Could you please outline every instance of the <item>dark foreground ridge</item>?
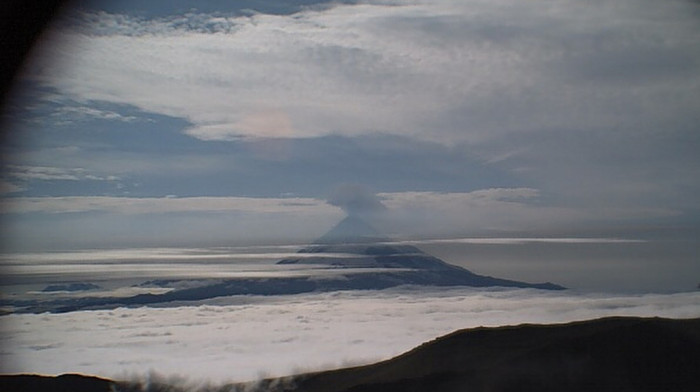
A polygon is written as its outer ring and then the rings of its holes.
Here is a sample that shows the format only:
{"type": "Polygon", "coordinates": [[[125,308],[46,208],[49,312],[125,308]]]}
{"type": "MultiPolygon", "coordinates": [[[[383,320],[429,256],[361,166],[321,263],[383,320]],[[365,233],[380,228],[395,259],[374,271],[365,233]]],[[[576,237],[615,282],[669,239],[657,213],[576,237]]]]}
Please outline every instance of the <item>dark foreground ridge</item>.
{"type": "Polygon", "coordinates": [[[120,383],[108,379],[78,374],[66,374],[54,377],[50,376],[27,374],[19,375],[4,375],[0,376],[0,390],[8,392],[14,391],[31,392],[40,392],[44,391],[59,392],[109,392],[117,390],[120,383]]]}
{"type": "MultiPolygon", "coordinates": [[[[233,391],[342,392],[380,392],[535,391],[672,391],[676,392],[697,391],[700,379],[700,319],[677,320],[656,318],[613,317],[594,320],[554,325],[529,325],[461,330],[426,343],[396,358],[370,365],[261,381],[244,384],[234,384],[195,390],[215,392],[233,391]]],[[[32,375],[0,376],[0,390],[8,392],[103,391],[139,392],[152,391],[186,392],[190,389],[176,385],[147,384],[135,382],[118,382],[84,376],[45,377],[32,375]]]]}
{"type": "Polygon", "coordinates": [[[461,267],[449,264],[410,245],[397,245],[382,237],[370,226],[359,218],[349,216],[310,246],[300,250],[298,257],[281,260],[276,264],[312,264],[336,270],[337,274],[319,279],[315,276],[220,279],[204,279],[191,286],[181,287],[182,280],[160,280],[145,282],[145,286],[170,288],[174,290],[160,294],[141,294],[128,297],[85,297],[6,303],[17,313],[65,312],[94,309],[107,309],[125,306],[159,305],[187,301],[199,301],[219,297],[239,295],[283,295],[344,290],[379,290],[403,285],[432,286],[507,287],[561,290],[565,288],[552,283],[530,283],[479,275],[461,267]],[[360,274],[358,268],[364,269],[360,274]]]}
{"type": "Polygon", "coordinates": [[[607,318],[560,325],[525,325],[508,327],[461,330],[427,343],[399,357],[373,365],[300,376],[297,381],[298,391],[310,392],[331,391],[375,392],[412,391],[688,391],[696,391],[700,382],[700,319],[686,320],[627,318],[607,318]]]}

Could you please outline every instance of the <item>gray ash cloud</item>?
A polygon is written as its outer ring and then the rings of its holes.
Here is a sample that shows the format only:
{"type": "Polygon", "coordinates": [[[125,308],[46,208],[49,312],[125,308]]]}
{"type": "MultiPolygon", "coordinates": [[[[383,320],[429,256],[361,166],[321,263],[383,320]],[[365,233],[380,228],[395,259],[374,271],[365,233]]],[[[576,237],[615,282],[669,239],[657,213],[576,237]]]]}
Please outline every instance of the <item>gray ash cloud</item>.
{"type": "Polygon", "coordinates": [[[374,214],[386,210],[386,206],[382,202],[380,198],[368,187],[360,184],[345,183],[335,187],[327,198],[327,203],[341,208],[349,215],[365,216],[374,214]]]}

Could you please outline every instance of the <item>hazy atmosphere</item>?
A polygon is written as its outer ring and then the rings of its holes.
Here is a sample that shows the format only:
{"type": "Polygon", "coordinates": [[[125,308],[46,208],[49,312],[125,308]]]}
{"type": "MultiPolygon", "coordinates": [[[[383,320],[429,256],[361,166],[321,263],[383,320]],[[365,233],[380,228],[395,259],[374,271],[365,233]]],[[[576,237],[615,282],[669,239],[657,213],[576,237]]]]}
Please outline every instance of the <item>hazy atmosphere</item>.
{"type": "Polygon", "coordinates": [[[0,184],[0,372],[83,372],[113,377],[153,371],[213,380],[248,380],[386,359],[457,328],[534,322],[553,323],[613,315],[700,318],[700,4],[690,0],[540,0],[385,0],[101,1],[75,0],[52,22],[26,61],[3,108],[0,184]],[[323,241],[336,231],[355,239],[372,237],[379,247],[323,241]],[[293,290],[281,294],[259,282],[276,277],[293,290]],[[478,286],[446,283],[453,271],[478,286]],[[381,252],[389,253],[408,265],[386,263],[381,252]],[[233,289],[235,278],[261,286],[233,289]],[[377,278],[370,284],[352,285],[368,275],[377,278]]]}

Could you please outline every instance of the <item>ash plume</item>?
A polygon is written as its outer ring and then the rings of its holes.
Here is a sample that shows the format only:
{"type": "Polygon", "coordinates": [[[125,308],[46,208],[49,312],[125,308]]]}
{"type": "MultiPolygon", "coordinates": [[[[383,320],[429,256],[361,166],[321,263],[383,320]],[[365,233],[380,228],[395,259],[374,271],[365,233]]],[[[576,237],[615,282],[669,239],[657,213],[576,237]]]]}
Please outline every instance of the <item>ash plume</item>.
{"type": "Polygon", "coordinates": [[[368,216],[386,210],[386,208],[377,195],[366,186],[358,184],[341,184],[332,190],[327,200],[328,204],[342,208],[348,215],[357,216],[368,216]]]}

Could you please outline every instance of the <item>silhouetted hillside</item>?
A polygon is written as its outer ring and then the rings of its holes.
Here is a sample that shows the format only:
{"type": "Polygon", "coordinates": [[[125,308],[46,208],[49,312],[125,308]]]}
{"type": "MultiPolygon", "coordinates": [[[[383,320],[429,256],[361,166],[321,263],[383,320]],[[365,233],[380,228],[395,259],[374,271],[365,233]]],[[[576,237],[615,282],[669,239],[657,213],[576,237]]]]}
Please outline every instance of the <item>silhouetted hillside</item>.
{"type": "Polygon", "coordinates": [[[606,318],[597,320],[558,325],[524,325],[512,327],[481,328],[458,331],[425,344],[399,357],[373,365],[302,376],[297,379],[298,392],[345,391],[351,392],[390,391],[565,391],[697,391],[700,383],[700,319],[682,320],[627,318],[606,318]]]}
{"type": "Polygon", "coordinates": [[[44,391],[57,392],[114,392],[115,382],[107,379],[77,374],[66,374],[55,377],[35,375],[8,375],[0,376],[0,390],[7,392],[40,392],[44,391]]]}

